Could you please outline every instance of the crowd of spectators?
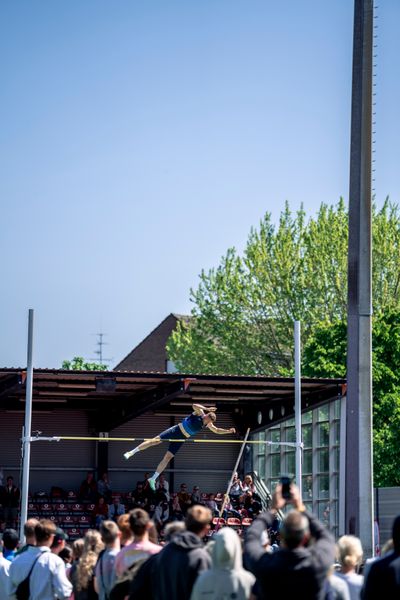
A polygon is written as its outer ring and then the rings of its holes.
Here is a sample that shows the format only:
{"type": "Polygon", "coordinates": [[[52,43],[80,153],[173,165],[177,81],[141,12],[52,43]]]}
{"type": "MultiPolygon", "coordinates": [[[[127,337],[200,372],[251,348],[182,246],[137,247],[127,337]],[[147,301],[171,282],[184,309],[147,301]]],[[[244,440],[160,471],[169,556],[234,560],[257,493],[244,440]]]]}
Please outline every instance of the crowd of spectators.
{"type": "MultiPolygon", "coordinates": [[[[63,530],[49,519],[28,519],[24,527],[25,545],[18,547],[18,532],[8,526],[3,533],[0,557],[0,600],[17,599],[29,579],[29,600],[98,600],[140,599],[152,600],[221,600],[228,597],[242,600],[283,599],[298,598],[308,600],[364,600],[400,598],[400,516],[394,521],[392,543],[382,558],[365,560],[360,540],[353,536],[342,536],[336,544],[331,534],[317,518],[306,511],[296,486],[292,485],[290,500],[283,499],[279,484],[274,492],[270,510],[254,515],[241,540],[238,528],[224,526],[225,522],[213,516],[215,499],[204,497],[196,485],[190,492],[183,483],[176,495],[170,494],[168,482],[161,477],[153,499],[149,499],[146,477],[131,494],[134,507],[128,512],[120,512],[120,504],[109,489],[108,505],[103,494],[96,498],[98,506],[108,506],[108,514],[97,515],[100,530],[88,529],[83,537],[71,542],[63,530]],[[287,507],[290,503],[291,509],[280,522],[276,516],[287,507]],[[173,519],[175,503],[179,519],[173,519]]],[[[258,503],[251,478],[247,476],[243,482],[234,477],[233,493],[226,500],[239,515],[248,493],[258,503]]],[[[89,495],[94,491],[93,480],[88,476],[83,491],[89,495]]],[[[108,479],[101,479],[109,486],[108,479]]]]}

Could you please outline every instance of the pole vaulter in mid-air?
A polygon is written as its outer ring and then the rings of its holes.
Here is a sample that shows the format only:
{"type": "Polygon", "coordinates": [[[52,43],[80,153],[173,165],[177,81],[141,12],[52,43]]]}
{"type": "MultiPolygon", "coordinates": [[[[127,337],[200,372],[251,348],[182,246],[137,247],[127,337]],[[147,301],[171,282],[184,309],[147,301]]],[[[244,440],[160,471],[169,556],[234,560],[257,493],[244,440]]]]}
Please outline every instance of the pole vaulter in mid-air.
{"type": "Polygon", "coordinates": [[[170,441],[168,449],[149,481],[150,488],[154,491],[156,480],[179,450],[187,439],[199,433],[203,428],[207,428],[214,433],[220,435],[236,433],[235,428],[225,429],[216,427],[214,424],[216,420],[216,407],[210,407],[208,408],[198,404],[192,404],[193,412],[177,425],[171,427],[152,439],[145,441],[135,448],[125,453],[124,457],[128,459],[135,454],[139,452],[161,443],[165,439],[174,440],[178,441],[170,441]]]}

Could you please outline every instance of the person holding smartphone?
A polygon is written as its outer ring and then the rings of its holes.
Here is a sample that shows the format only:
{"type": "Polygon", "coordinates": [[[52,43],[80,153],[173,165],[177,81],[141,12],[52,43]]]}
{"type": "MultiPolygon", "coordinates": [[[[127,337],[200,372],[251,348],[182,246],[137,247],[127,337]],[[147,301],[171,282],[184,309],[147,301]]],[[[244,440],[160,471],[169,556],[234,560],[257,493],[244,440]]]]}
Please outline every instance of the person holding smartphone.
{"type": "Polygon", "coordinates": [[[297,486],[289,482],[285,481],[276,486],[273,496],[271,512],[261,513],[249,528],[246,535],[244,547],[245,565],[256,577],[259,588],[264,598],[293,598],[300,597],[309,600],[321,600],[324,596],[324,587],[329,569],[334,562],[335,554],[335,544],[332,535],[316,517],[306,511],[297,486]],[[262,543],[262,533],[271,527],[276,517],[274,512],[282,509],[289,503],[293,505],[293,509],[286,516],[280,528],[281,548],[273,554],[265,553],[262,543]]]}

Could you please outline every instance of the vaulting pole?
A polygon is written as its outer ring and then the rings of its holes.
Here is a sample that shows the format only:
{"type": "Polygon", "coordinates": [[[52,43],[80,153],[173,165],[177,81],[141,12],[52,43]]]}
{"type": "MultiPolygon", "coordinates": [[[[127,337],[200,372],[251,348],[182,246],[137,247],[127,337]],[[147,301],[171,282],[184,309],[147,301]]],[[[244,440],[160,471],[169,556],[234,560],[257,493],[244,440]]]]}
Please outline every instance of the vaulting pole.
{"type": "MultiPolygon", "coordinates": [[[[250,427],[247,430],[238,456],[228,485],[227,490],[224,496],[219,515],[219,518],[221,518],[226,504],[229,497],[229,491],[232,485],[233,480],[234,476],[237,471],[238,467],[240,461],[250,432],[250,427]]],[[[216,529],[220,528],[218,524],[216,529]]]]}
{"type": "Polygon", "coordinates": [[[28,507],[29,480],[30,462],[31,425],[32,415],[32,397],[33,375],[33,338],[34,310],[29,308],[28,319],[28,334],[27,357],[27,370],[26,389],[25,412],[25,419],[24,432],[22,444],[23,452],[23,466],[21,492],[20,532],[20,541],[24,543],[24,525],[27,519],[28,507]]]}

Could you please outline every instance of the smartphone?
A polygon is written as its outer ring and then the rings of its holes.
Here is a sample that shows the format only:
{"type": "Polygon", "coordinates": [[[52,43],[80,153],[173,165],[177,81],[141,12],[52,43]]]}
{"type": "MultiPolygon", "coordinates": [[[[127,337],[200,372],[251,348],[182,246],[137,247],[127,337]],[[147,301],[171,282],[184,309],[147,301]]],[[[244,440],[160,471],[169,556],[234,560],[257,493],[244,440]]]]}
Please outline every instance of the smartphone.
{"type": "Polygon", "coordinates": [[[282,491],[282,495],[283,499],[287,500],[291,499],[292,496],[290,488],[291,486],[291,479],[288,477],[282,477],[281,480],[282,491]]]}

